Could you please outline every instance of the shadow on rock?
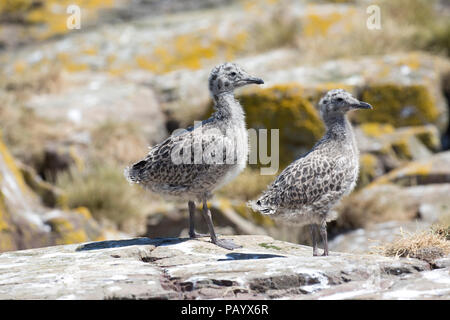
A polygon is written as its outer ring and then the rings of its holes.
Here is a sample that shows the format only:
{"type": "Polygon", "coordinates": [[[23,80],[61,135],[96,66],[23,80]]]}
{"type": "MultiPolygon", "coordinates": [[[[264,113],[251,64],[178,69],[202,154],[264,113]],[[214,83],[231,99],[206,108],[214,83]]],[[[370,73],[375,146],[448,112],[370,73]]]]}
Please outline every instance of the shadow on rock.
{"type": "Polygon", "coordinates": [[[254,253],[256,254],[250,253],[228,253],[230,254],[226,254],[227,259],[218,259],[218,261],[240,260],[264,259],[275,258],[286,258],[286,256],[277,255],[273,254],[266,254],[254,253]]]}
{"type": "Polygon", "coordinates": [[[123,240],[117,240],[101,241],[84,244],[77,247],[76,251],[84,251],[123,247],[138,245],[148,245],[161,246],[172,245],[180,243],[189,240],[188,238],[156,238],[152,239],[143,237],[142,238],[138,238],[123,240]]]}

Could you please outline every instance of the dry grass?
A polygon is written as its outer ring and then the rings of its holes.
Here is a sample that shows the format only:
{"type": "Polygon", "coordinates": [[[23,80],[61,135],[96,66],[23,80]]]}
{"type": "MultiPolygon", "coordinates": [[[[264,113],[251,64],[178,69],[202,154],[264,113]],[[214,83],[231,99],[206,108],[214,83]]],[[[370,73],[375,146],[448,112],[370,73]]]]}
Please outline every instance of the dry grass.
{"type": "Polygon", "coordinates": [[[144,157],[147,150],[148,144],[145,138],[145,134],[139,128],[139,126],[128,122],[117,122],[107,121],[92,130],[91,135],[92,141],[92,145],[89,149],[90,156],[92,163],[99,163],[123,166],[128,165],[144,157]]]}
{"type": "Polygon", "coordinates": [[[445,227],[434,227],[429,230],[422,231],[415,233],[410,233],[402,232],[400,238],[390,243],[375,248],[375,252],[386,256],[415,258],[431,262],[436,259],[444,256],[450,254],[450,241],[448,240],[449,234],[449,226],[445,227]]]}
{"type": "Polygon", "coordinates": [[[123,168],[110,166],[88,168],[82,172],[73,169],[59,175],[57,181],[57,186],[61,188],[67,196],[67,203],[70,208],[87,207],[97,221],[111,221],[121,230],[127,220],[144,216],[148,207],[145,204],[145,191],[137,187],[131,187],[123,176],[123,168]]]}

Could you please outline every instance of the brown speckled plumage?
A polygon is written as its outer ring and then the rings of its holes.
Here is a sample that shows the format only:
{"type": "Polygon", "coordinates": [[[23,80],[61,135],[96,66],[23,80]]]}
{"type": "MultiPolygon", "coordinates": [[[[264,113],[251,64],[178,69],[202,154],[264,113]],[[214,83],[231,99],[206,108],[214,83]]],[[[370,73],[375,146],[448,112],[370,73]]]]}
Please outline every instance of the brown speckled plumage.
{"type": "Polygon", "coordinates": [[[336,89],[328,92],[319,103],[322,117],[326,125],[327,130],[323,138],[317,142],[310,151],[286,167],[278,177],[268,187],[258,200],[249,202],[250,207],[277,220],[293,225],[300,225],[310,224],[313,238],[314,254],[317,255],[316,238],[317,229],[320,224],[320,232],[323,238],[325,250],[324,255],[328,254],[326,235],[326,223],[337,218],[333,208],[342,197],[352,191],[356,183],[359,169],[359,154],[351,125],[346,116],[346,112],[355,109],[367,109],[372,107],[366,103],[360,102],[342,89],[336,89]]]}

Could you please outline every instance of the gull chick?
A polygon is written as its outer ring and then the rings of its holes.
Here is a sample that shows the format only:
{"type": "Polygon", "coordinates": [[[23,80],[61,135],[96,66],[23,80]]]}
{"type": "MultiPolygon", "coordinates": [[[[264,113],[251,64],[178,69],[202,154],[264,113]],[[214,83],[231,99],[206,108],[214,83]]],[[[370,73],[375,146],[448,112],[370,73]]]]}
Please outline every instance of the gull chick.
{"type": "Polygon", "coordinates": [[[326,133],[315,145],[311,150],[296,160],[283,170],[281,174],[270,184],[265,192],[255,201],[251,201],[247,204],[254,210],[270,216],[274,219],[286,224],[302,226],[309,224],[312,238],[314,256],[318,256],[317,239],[320,232],[324,247],[323,255],[328,256],[327,229],[327,222],[337,219],[333,208],[343,196],[348,195],[354,188],[357,180],[359,169],[359,155],[352,127],[346,116],[347,112],[356,109],[372,109],[371,105],[359,101],[349,93],[341,89],[335,89],[326,93],[319,103],[321,116],[326,126],[326,133]]]}
{"type": "Polygon", "coordinates": [[[208,227],[211,242],[221,247],[231,250],[239,247],[230,240],[218,239],[214,229],[210,211],[207,206],[207,200],[211,198],[215,190],[232,180],[245,168],[248,156],[248,139],[245,120],[245,115],[241,105],[234,97],[234,89],[251,84],[264,84],[262,79],[251,76],[239,66],[233,63],[225,63],[215,67],[209,77],[209,89],[214,101],[215,113],[208,119],[192,127],[172,135],[164,141],[151,148],[146,158],[125,169],[125,177],[132,183],[138,184],[155,193],[187,201],[189,210],[189,237],[194,238],[204,236],[195,232],[194,224],[195,200],[203,203],[202,214],[208,227]]]}

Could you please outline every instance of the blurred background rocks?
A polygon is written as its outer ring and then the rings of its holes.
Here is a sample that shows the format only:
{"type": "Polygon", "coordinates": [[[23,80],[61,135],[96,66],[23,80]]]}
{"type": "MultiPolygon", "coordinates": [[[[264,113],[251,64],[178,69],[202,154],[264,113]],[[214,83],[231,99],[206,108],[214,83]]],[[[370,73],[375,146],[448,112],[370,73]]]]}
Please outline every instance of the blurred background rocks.
{"type": "MultiPolygon", "coordinates": [[[[207,84],[208,73],[216,63],[234,61],[265,80],[265,86],[239,90],[237,94],[246,111],[248,128],[280,129],[280,170],[315,144],[325,131],[316,106],[321,95],[331,88],[343,88],[373,105],[374,111],[351,114],[360,151],[360,176],[356,190],[338,206],[339,220],[329,225],[332,251],[371,252],[373,246],[393,241],[404,233],[433,228],[447,231],[450,223],[450,142],[449,119],[450,77],[450,8],[446,1],[410,0],[388,1],[200,0],[178,1],[156,0],[83,0],[67,1],[7,0],[0,4],[0,123],[2,135],[0,147],[0,251],[5,251],[58,244],[136,236],[158,237],[187,235],[187,204],[169,202],[128,184],[121,174],[125,166],[145,156],[148,147],[161,141],[173,131],[209,116],[212,110],[207,84]],[[69,30],[66,25],[68,4],[77,4],[81,9],[81,29],[69,30]],[[368,30],[366,8],[373,3],[381,8],[381,30],[368,30]]],[[[265,234],[281,240],[308,244],[310,234],[302,229],[281,226],[247,208],[244,202],[257,196],[275,177],[261,175],[259,169],[266,166],[259,161],[251,165],[234,181],[219,191],[211,203],[214,220],[221,234],[265,234]]]]}

